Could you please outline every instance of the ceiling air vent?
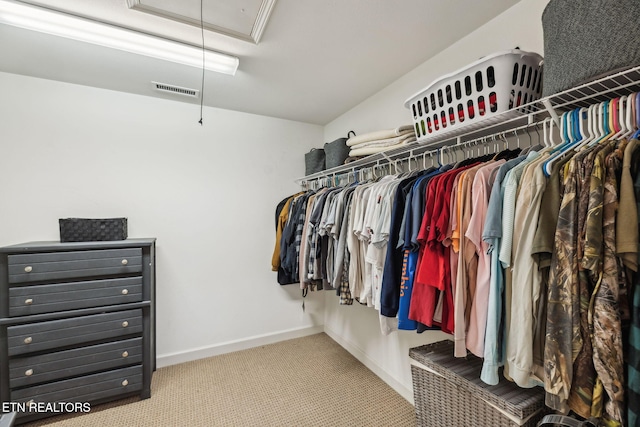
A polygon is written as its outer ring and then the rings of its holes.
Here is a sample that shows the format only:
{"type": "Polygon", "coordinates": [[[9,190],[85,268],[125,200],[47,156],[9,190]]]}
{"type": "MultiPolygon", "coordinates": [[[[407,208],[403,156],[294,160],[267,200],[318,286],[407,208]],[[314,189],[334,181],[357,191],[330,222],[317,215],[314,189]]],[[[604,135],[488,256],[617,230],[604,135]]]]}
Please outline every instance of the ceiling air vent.
{"type": "Polygon", "coordinates": [[[199,98],[199,90],[188,88],[181,87],[173,85],[151,81],[154,90],[162,92],[176,94],[194,98],[199,98]]]}

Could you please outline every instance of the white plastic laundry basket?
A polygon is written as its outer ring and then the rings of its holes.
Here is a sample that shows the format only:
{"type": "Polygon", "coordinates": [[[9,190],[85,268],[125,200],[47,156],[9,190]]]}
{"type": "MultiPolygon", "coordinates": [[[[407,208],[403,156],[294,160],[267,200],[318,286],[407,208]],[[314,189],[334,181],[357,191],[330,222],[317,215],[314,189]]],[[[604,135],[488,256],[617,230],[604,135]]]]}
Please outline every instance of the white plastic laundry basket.
{"type": "Polygon", "coordinates": [[[497,53],[487,56],[454,73],[442,77],[423,90],[408,99],[405,104],[412,115],[417,140],[422,143],[445,133],[467,127],[508,111],[513,111],[514,116],[524,114],[518,107],[539,99],[542,91],[542,56],[516,49],[497,53]]]}

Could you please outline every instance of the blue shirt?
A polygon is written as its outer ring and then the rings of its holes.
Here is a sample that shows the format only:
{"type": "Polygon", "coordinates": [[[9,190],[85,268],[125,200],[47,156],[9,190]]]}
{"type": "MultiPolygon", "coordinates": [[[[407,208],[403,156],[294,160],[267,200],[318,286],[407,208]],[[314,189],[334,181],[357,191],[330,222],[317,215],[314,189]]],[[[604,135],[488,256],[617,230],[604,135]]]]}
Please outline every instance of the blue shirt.
{"type": "Polygon", "coordinates": [[[381,286],[381,303],[380,314],[386,317],[396,317],[399,307],[399,302],[401,291],[401,279],[402,273],[403,251],[401,248],[397,248],[398,244],[400,230],[406,206],[406,201],[415,181],[420,178],[412,177],[401,181],[396,189],[392,208],[388,247],[386,254],[382,281],[381,286]]]}
{"type": "Polygon", "coordinates": [[[504,364],[504,339],[503,335],[504,327],[504,322],[502,310],[504,283],[503,269],[499,259],[499,247],[502,234],[502,204],[504,193],[504,186],[501,185],[508,171],[524,161],[525,157],[521,156],[504,163],[498,170],[491,192],[482,237],[489,246],[488,252],[491,256],[491,275],[489,293],[487,322],[485,332],[484,359],[480,377],[482,381],[490,385],[496,385],[499,381],[498,368],[504,364]]]}

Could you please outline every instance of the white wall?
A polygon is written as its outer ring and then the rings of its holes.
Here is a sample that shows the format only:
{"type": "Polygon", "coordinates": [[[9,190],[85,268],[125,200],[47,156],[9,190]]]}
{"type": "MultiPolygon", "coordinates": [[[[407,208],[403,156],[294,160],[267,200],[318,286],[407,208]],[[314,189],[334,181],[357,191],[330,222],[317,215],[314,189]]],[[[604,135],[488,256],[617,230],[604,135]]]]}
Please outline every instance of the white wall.
{"type": "Polygon", "coordinates": [[[0,246],[36,240],[59,240],[58,217],[128,217],[130,237],[157,237],[157,321],[159,366],[322,330],[324,300],[321,294],[310,292],[303,315],[299,288],[294,285],[280,287],[270,266],[275,236],[275,204],[298,189],[293,180],[304,174],[304,153],[314,146],[321,146],[323,129],[319,126],[211,108],[204,109],[204,126],[198,125],[199,106],[10,74],[0,73],[0,180],[2,184],[2,208],[0,212],[0,246]]]}
{"type": "MultiPolygon", "coordinates": [[[[425,88],[442,75],[453,72],[485,55],[518,47],[524,50],[543,54],[543,39],[541,14],[549,0],[523,0],[482,27],[470,34],[351,110],[325,126],[324,137],[327,142],[341,136],[351,129],[360,134],[382,129],[394,128],[400,125],[412,123],[412,117],[404,105],[405,100],[425,88]]],[[[404,331],[385,337],[381,335],[377,315],[373,309],[358,307],[339,306],[336,296],[326,295],[325,331],[362,361],[410,401],[412,401],[412,388],[408,351],[412,347],[443,339],[448,336],[440,332],[426,332],[420,335],[404,331]]]]}

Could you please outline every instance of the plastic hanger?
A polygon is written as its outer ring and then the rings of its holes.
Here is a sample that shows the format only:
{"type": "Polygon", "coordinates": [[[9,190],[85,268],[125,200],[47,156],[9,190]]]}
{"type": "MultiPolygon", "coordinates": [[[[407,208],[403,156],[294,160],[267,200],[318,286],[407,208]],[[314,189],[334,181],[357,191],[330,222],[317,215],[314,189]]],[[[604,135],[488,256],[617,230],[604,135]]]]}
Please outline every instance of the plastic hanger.
{"type": "Polygon", "coordinates": [[[634,96],[630,96],[629,103],[631,107],[630,110],[629,126],[632,130],[631,134],[626,137],[631,138],[635,132],[639,131],[640,127],[636,121],[636,115],[639,111],[638,105],[636,103],[636,99],[640,96],[640,92],[632,94],[634,96]]]}
{"type": "Polygon", "coordinates": [[[579,109],[575,109],[572,115],[572,121],[573,141],[578,143],[582,141],[585,135],[584,131],[583,120],[581,124],[581,116],[582,110],[580,107],[579,109]]]}
{"type": "Polygon", "coordinates": [[[611,139],[618,140],[627,132],[626,117],[626,106],[627,96],[623,96],[619,98],[618,107],[615,120],[617,121],[616,126],[617,126],[617,130],[615,134],[611,139]]]}
{"type": "Polygon", "coordinates": [[[597,140],[593,141],[589,144],[589,148],[601,143],[608,141],[615,133],[612,127],[612,107],[613,101],[605,101],[602,110],[602,114],[600,122],[602,126],[603,136],[597,140]]]}
{"type": "Polygon", "coordinates": [[[599,104],[594,115],[594,128],[596,132],[596,137],[595,139],[599,140],[603,138],[605,134],[604,127],[604,117],[606,109],[605,108],[605,102],[599,104]]]}
{"type": "Polygon", "coordinates": [[[580,143],[583,138],[580,132],[579,123],[581,109],[576,109],[564,114],[563,115],[562,120],[566,142],[562,144],[552,151],[549,159],[543,162],[542,166],[544,174],[548,177],[550,176],[553,166],[557,160],[563,157],[580,143]]]}
{"type": "Polygon", "coordinates": [[[515,130],[513,131],[515,138],[516,136],[516,145],[518,148],[522,148],[520,146],[520,139],[518,134],[515,130]]]}
{"type": "Polygon", "coordinates": [[[537,141],[536,145],[540,145],[541,139],[538,127],[538,123],[536,123],[534,127],[536,132],[537,137],[537,141]]]}
{"type": "Polygon", "coordinates": [[[533,141],[529,130],[529,126],[527,126],[526,129],[527,135],[529,139],[529,147],[532,147],[533,145],[533,141]]]}
{"type": "Polygon", "coordinates": [[[577,117],[579,130],[580,135],[581,135],[579,144],[577,145],[579,146],[590,140],[591,134],[588,129],[588,126],[585,125],[588,119],[588,108],[580,108],[577,113],[577,117]]]}
{"type": "Polygon", "coordinates": [[[634,133],[632,137],[633,139],[637,139],[640,135],[640,92],[638,93],[637,93],[635,98],[636,102],[635,101],[636,113],[635,119],[636,121],[636,127],[638,130],[634,133]]]}
{"type": "Polygon", "coordinates": [[[626,126],[624,122],[624,108],[626,99],[626,95],[616,99],[612,107],[612,115],[610,118],[610,125],[615,133],[608,139],[615,140],[619,140],[621,135],[623,135],[626,131],[626,126]]]}
{"type": "Polygon", "coordinates": [[[598,110],[597,124],[598,128],[598,138],[590,143],[589,146],[593,146],[598,143],[604,140],[609,131],[608,130],[608,113],[610,101],[606,101],[601,103],[598,110]]]}
{"type": "Polygon", "coordinates": [[[602,131],[601,120],[603,106],[603,102],[595,106],[592,113],[591,119],[592,123],[593,135],[594,135],[593,140],[602,138],[604,132],[602,131]]]}
{"type": "MultiPolygon", "coordinates": [[[[553,143],[554,149],[550,152],[553,153],[564,150],[567,146],[571,142],[569,132],[569,121],[572,111],[570,111],[562,114],[560,118],[560,134],[561,142],[557,145],[553,143]]],[[[553,137],[552,129],[553,127],[553,121],[550,130],[550,139],[554,138],[553,137]]]]}
{"type": "Polygon", "coordinates": [[[590,119],[589,117],[590,122],[591,134],[592,136],[591,140],[593,140],[600,137],[599,133],[598,132],[598,118],[599,108],[600,108],[599,104],[595,104],[591,110],[590,119]]]}
{"type": "Polygon", "coordinates": [[[543,119],[543,143],[544,147],[550,147],[550,144],[548,139],[547,128],[546,124],[549,119],[545,119],[544,121],[543,119]]]}
{"type": "Polygon", "coordinates": [[[604,102],[600,104],[598,111],[597,121],[599,136],[598,140],[604,138],[607,133],[607,120],[608,102],[604,102]]]}
{"type": "Polygon", "coordinates": [[[606,101],[599,104],[598,105],[594,120],[595,120],[594,127],[596,131],[596,138],[589,143],[587,147],[591,147],[595,145],[604,140],[604,139],[608,133],[608,117],[607,112],[610,101],[606,101]]]}
{"type": "MultiPolygon", "coordinates": [[[[549,147],[554,147],[550,152],[550,158],[555,156],[556,154],[561,152],[563,146],[565,146],[565,142],[561,142],[561,144],[557,145],[553,144],[549,147]]],[[[550,176],[550,167],[548,170],[548,164],[550,159],[542,163],[542,168],[544,173],[547,177],[550,176]]],[[[554,124],[553,120],[550,122],[549,135],[550,140],[552,139],[553,131],[553,124],[554,124]]],[[[566,112],[561,118],[561,128],[565,128],[564,127],[565,117],[566,112]]],[[[564,129],[560,132],[561,134],[561,138],[564,134],[564,129]]]]}
{"type": "Polygon", "coordinates": [[[508,140],[504,132],[500,133],[500,135],[501,138],[504,142],[503,150],[508,150],[509,148],[508,140]]]}
{"type": "Polygon", "coordinates": [[[571,114],[571,112],[563,113],[562,120],[560,123],[560,131],[561,141],[562,141],[558,149],[564,145],[565,145],[570,142],[569,129],[569,122],[571,114]]]}
{"type": "Polygon", "coordinates": [[[555,123],[552,119],[550,119],[549,134],[549,141],[550,147],[553,147],[557,145],[555,140],[554,139],[554,134],[553,127],[555,123]]]}
{"type": "Polygon", "coordinates": [[[622,119],[624,122],[625,132],[619,137],[622,139],[626,139],[635,129],[632,124],[631,117],[633,113],[633,103],[631,102],[633,99],[635,94],[631,94],[626,97],[625,101],[624,112],[624,116],[622,119]]]}
{"type": "Polygon", "coordinates": [[[633,121],[635,110],[635,99],[636,95],[637,94],[633,93],[627,96],[625,110],[625,114],[624,121],[625,119],[626,132],[619,138],[623,139],[627,139],[635,133],[636,129],[633,121]]]}
{"type": "Polygon", "coordinates": [[[579,123],[580,131],[582,135],[582,139],[574,149],[576,152],[582,149],[586,145],[593,140],[595,136],[595,132],[593,129],[593,123],[594,121],[592,117],[593,111],[596,107],[596,105],[592,105],[588,108],[581,108],[578,114],[578,119],[579,123]]]}
{"type": "Polygon", "coordinates": [[[593,128],[593,112],[596,108],[596,105],[592,105],[587,108],[582,109],[581,116],[583,123],[585,127],[585,131],[586,136],[585,141],[590,142],[595,136],[595,132],[593,128]]]}
{"type": "Polygon", "coordinates": [[[609,131],[605,138],[602,142],[609,140],[617,133],[615,120],[617,117],[617,106],[619,102],[619,98],[612,100],[609,104],[607,119],[607,126],[609,131]]]}

